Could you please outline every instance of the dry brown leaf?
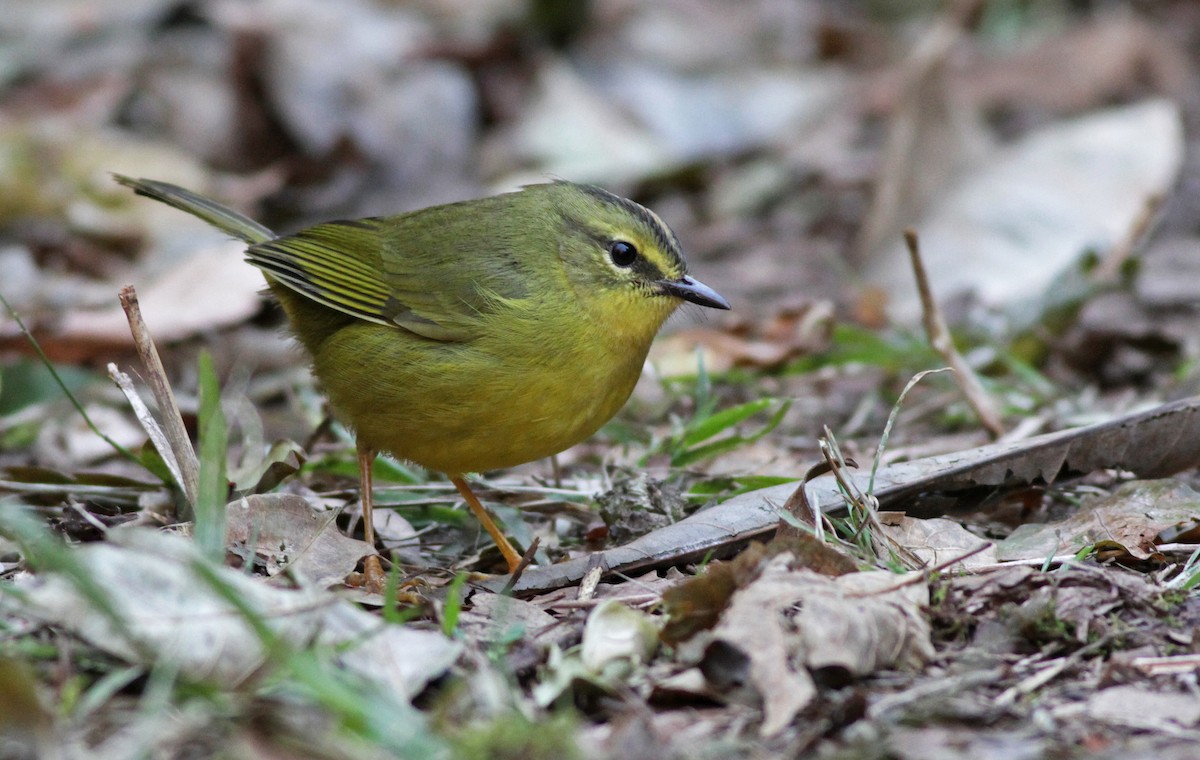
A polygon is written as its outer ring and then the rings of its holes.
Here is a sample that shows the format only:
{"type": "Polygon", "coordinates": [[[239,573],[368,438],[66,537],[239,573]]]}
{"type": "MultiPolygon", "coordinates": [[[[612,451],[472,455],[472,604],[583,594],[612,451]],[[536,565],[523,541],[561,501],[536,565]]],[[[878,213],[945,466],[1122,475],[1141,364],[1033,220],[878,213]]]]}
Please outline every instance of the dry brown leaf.
{"type": "Polygon", "coordinates": [[[910,551],[931,567],[940,565],[973,552],[960,562],[956,562],[947,569],[951,571],[996,563],[994,546],[977,552],[980,546],[992,543],[968,531],[957,521],[941,518],[917,519],[901,515],[895,520],[881,519],[882,529],[892,540],[910,551]]]}
{"type": "Polygon", "coordinates": [[[860,678],[881,669],[916,669],[933,656],[930,628],[923,611],[929,606],[929,590],[926,582],[911,582],[916,575],[874,571],[843,575],[815,587],[793,620],[804,639],[807,665],[811,670],[834,669],[860,678]]]}
{"type": "Polygon", "coordinates": [[[377,617],[328,592],[313,588],[296,590],[275,588],[228,568],[198,569],[199,558],[194,544],[180,537],[142,528],[110,530],[107,541],[82,546],[73,551],[74,560],[108,596],[107,602],[123,622],[119,627],[66,576],[47,573],[25,579],[18,585],[25,591],[22,614],[64,627],[102,650],[128,661],[151,665],[168,661],[188,678],[234,685],[256,673],[268,660],[267,646],[249,619],[223,595],[229,590],[258,615],[282,644],[301,648],[315,640],[342,647],[340,662],[346,668],[407,700],[417,693],[432,679],[440,676],[458,655],[459,645],[436,633],[380,624],[377,617]]]}
{"type": "Polygon", "coordinates": [[[772,736],[783,730],[815,698],[817,686],[797,656],[798,641],[783,626],[785,612],[803,598],[803,589],[787,566],[790,558],[779,556],[770,562],[758,580],[734,594],[714,631],[713,643],[709,645],[702,668],[707,674],[714,671],[714,658],[728,661],[718,669],[728,673],[742,665],[745,674],[732,677],[730,681],[749,682],[755,689],[762,702],[763,720],[760,731],[765,736],[772,736]]]}
{"type": "Polygon", "coordinates": [[[736,682],[739,661],[743,663],[744,681],[753,685],[762,701],[764,714],[760,732],[767,737],[781,732],[815,697],[816,689],[810,671],[836,672],[843,677],[861,677],[882,668],[910,668],[919,666],[933,654],[930,629],[921,611],[930,603],[925,583],[906,583],[907,577],[886,572],[854,573],[831,579],[794,566],[795,558],[783,553],[769,560],[757,579],[734,593],[716,628],[705,656],[721,659],[718,669],[736,682]]]}
{"type": "Polygon", "coordinates": [[[1170,479],[1152,481],[1136,481],[1124,484],[1112,494],[1084,505],[1073,515],[1057,523],[1023,525],[997,546],[996,555],[1001,560],[1032,559],[1075,552],[1092,545],[1102,554],[1127,554],[1138,559],[1147,559],[1155,554],[1159,534],[1166,529],[1178,526],[1191,527],[1200,522],[1200,494],[1181,481],[1170,479]]]}
{"type": "Polygon", "coordinates": [[[731,562],[716,562],[706,568],[705,572],[665,591],[662,595],[663,604],[668,620],[659,636],[668,644],[676,644],[716,624],[736,590],[749,584],[759,575],[763,559],[767,556],[766,545],[755,541],[731,562]]]}
{"type": "Polygon", "coordinates": [[[1168,693],[1160,689],[1131,684],[1111,687],[1092,695],[1087,702],[1087,713],[1091,718],[1114,726],[1129,727],[1152,731],[1177,730],[1182,727],[1193,727],[1200,724],[1200,703],[1191,692],[1168,693]]]}
{"type": "Polygon", "coordinates": [[[347,536],[340,532],[334,520],[336,512],[317,513],[303,497],[291,494],[250,495],[229,503],[226,508],[227,529],[226,541],[232,551],[247,560],[253,557],[265,565],[268,575],[273,577],[283,572],[301,584],[323,588],[339,583],[354,570],[359,560],[376,552],[364,542],[347,536]]]}

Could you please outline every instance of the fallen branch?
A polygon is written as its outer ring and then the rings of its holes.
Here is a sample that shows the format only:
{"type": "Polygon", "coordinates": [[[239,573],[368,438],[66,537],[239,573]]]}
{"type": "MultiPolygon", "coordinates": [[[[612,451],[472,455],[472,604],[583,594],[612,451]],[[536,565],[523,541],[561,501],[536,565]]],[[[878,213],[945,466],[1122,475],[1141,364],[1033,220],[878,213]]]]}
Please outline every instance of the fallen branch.
{"type": "Polygon", "coordinates": [[[178,464],[183,491],[190,505],[195,506],[198,497],[199,469],[198,461],[157,349],[142,318],[135,289],[131,286],[125,286],[119,293],[120,302],[126,314],[135,346],[146,372],[146,380],[158,406],[165,436],[178,464]]]}
{"type": "Polygon", "coordinates": [[[975,411],[981,422],[994,438],[1000,438],[1005,432],[1002,422],[994,404],[971,367],[957,350],[939,306],[933,296],[919,250],[919,244],[916,232],[910,229],[903,232],[922,305],[922,321],[931,345],[954,371],[954,376],[967,401],[975,411]]]}
{"type": "MultiPolygon", "coordinates": [[[[1015,442],[1002,442],[958,452],[893,464],[875,473],[873,494],[884,509],[937,514],[915,499],[926,494],[951,493],[985,487],[991,490],[1049,483],[1101,469],[1116,468],[1147,478],[1163,477],[1200,465],[1200,395],[1083,428],[1070,429],[1015,442]]],[[[646,535],[626,545],[549,566],[530,568],[511,590],[517,595],[534,594],[579,583],[593,563],[603,561],[610,574],[636,574],[658,567],[702,561],[707,557],[724,557],[753,540],[768,540],[777,529],[784,504],[795,490],[796,484],[785,484],[741,495],[646,535]]],[[[810,507],[829,514],[844,509],[844,496],[831,476],[825,475],[806,485],[810,507]]],[[[501,576],[478,584],[498,592],[509,580],[501,576]]],[[[866,491],[869,474],[855,473],[847,476],[866,491]]]]}

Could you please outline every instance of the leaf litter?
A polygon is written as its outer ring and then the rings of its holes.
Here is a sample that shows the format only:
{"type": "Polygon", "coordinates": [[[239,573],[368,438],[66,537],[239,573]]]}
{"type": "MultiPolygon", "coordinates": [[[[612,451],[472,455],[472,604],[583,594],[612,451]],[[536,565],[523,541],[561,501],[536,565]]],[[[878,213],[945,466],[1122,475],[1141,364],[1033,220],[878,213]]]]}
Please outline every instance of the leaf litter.
{"type": "MultiPolygon", "coordinates": [[[[1197,605],[1194,521],[1194,288],[1189,286],[1195,199],[1179,147],[1195,109],[1178,92],[1197,63],[1146,9],[1041,30],[1046,41],[989,61],[981,41],[1001,4],[945,18],[958,25],[915,88],[863,67],[878,20],[812,15],[823,4],[734,11],[699,0],[598,13],[585,29],[518,24],[515,6],[451,11],[435,0],[417,10],[362,2],[342,12],[285,2],[243,11],[205,4],[138,23],[172,55],[166,67],[101,11],[82,42],[69,14],[8,19],[53,34],[61,77],[24,41],[0,67],[22,115],[0,134],[0,161],[39,145],[34,174],[6,170],[0,270],[56,359],[120,358],[124,326],[99,319],[117,280],[165,286],[150,328],[181,357],[203,342],[234,353],[247,319],[270,322],[243,283],[202,262],[209,243],[179,221],[107,191],[106,169],[166,176],[299,223],[306,214],[356,216],[473,194],[555,168],[641,194],[684,235],[698,270],[724,272],[744,320],[681,330],[655,348],[662,383],[632,407],[651,440],[617,430],[564,456],[565,474],[532,464],[515,475],[553,493],[520,518],[501,487],[489,504],[563,563],[531,567],[506,596],[505,581],[430,568],[486,566],[447,500],[395,490],[388,546],[403,545],[387,593],[367,597],[345,585],[369,547],[341,533],[346,446],[337,427],[264,455],[278,406],[305,435],[321,415],[311,387],[278,381],[261,420],[233,413],[239,491],[283,490],[226,504],[228,569],[205,562],[184,539],[115,524],[176,522],[172,485],[92,481],[83,468],[124,474],[85,428],[12,402],[10,364],[0,365],[0,574],[0,702],[22,708],[0,714],[0,750],[61,748],[110,756],[311,755],[329,757],[809,756],[1179,756],[1194,753],[1197,605]],[[872,188],[914,204],[876,211],[886,230],[919,218],[934,283],[973,286],[1008,316],[954,322],[976,349],[966,357],[1027,431],[975,450],[960,444],[974,428],[945,389],[910,399],[879,472],[847,475],[880,503],[877,524],[852,523],[831,477],[813,479],[800,492],[821,516],[797,526],[787,511],[825,423],[862,462],[904,375],[926,367],[902,334],[854,334],[848,313],[874,326],[909,295],[905,270],[880,278],[885,299],[830,277],[861,226],[872,188]],[[1172,245],[1127,233],[1150,194],[1175,195],[1163,212],[1172,245]],[[883,151],[871,121],[882,114],[899,131],[916,123],[920,150],[883,151]],[[1088,280],[1089,245],[1104,262],[1124,245],[1129,268],[1101,286],[1088,280]],[[640,479],[595,474],[596,453],[639,464],[640,479]],[[67,540],[56,544],[19,527],[17,502],[67,540]],[[616,486],[607,529],[594,529],[593,495],[616,486]],[[990,265],[977,252],[1020,249],[1022,268],[990,265]],[[996,320],[1031,326],[1028,354],[996,320]],[[1083,86],[1064,75],[1101,51],[1083,86]],[[1087,281],[1078,291],[1053,278],[1066,268],[1087,281]],[[767,549],[753,547],[784,527],[797,532],[767,549]],[[217,178],[194,158],[243,174],[217,178]],[[731,497],[737,485],[782,483],[731,497]],[[39,447],[13,443],[41,428],[39,447]],[[1033,439],[1028,430],[1068,429],[1033,439]]],[[[131,449],[145,439],[103,394],[83,408],[131,449]]],[[[395,465],[388,476],[412,489],[425,477],[395,465]]],[[[20,345],[7,316],[0,323],[4,349],[20,345]]],[[[1165,2],[1163,13],[1186,19],[1190,4],[1165,2]]],[[[176,360],[171,369],[187,388],[192,368],[176,360]]],[[[876,272],[889,257],[860,252],[876,272]]],[[[897,241],[878,229],[876,251],[897,241]]]]}

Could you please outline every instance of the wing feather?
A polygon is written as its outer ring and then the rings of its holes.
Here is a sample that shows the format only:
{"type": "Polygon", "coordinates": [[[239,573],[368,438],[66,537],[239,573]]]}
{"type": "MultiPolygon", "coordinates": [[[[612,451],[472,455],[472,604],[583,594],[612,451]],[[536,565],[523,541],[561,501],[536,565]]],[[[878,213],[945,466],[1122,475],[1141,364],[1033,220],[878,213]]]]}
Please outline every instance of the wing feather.
{"type": "Polygon", "coordinates": [[[279,283],[324,306],[365,321],[400,328],[437,341],[468,341],[480,333],[482,321],[506,299],[519,299],[528,296],[532,257],[541,254],[543,246],[528,246],[521,243],[555,231],[538,229],[537,218],[511,213],[515,193],[471,202],[470,214],[457,203],[393,217],[322,223],[301,232],[250,246],[246,258],[279,283]]]}

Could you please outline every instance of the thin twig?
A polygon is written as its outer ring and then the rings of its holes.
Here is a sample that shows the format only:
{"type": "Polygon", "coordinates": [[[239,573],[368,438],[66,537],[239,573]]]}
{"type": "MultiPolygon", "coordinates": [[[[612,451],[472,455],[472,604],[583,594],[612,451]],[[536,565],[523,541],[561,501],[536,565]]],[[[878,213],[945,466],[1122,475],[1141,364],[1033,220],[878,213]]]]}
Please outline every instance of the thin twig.
{"type": "Polygon", "coordinates": [[[1063,554],[1049,557],[1006,560],[1001,562],[981,564],[963,568],[962,572],[966,574],[979,574],[1014,567],[1054,567],[1072,562],[1077,559],[1076,554],[1063,554]]]}
{"type": "Polygon", "coordinates": [[[910,229],[904,231],[904,237],[910,256],[910,260],[916,280],[922,307],[922,321],[931,345],[955,371],[956,380],[966,399],[976,413],[983,425],[995,439],[1001,437],[1005,431],[995,405],[984,389],[977,376],[956,348],[939,306],[933,296],[919,250],[919,245],[916,232],[910,229]]]}
{"type": "Polygon", "coordinates": [[[501,591],[501,595],[506,596],[510,596],[513,589],[523,573],[529,566],[532,562],[535,554],[540,544],[540,536],[535,536],[526,551],[523,555],[518,565],[511,575],[503,590],[501,591]]]}
{"type": "Polygon", "coordinates": [[[962,554],[931,567],[917,568],[909,578],[882,589],[848,595],[852,598],[879,596],[891,593],[908,586],[917,584],[922,581],[928,581],[931,576],[967,559],[993,546],[991,541],[978,545],[962,554]]]}
{"type": "Polygon", "coordinates": [[[577,595],[577,600],[585,601],[593,598],[600,581],[603,577],[607,569],[600,555],[592,554],[589,563],[590,567],[580,583],[577,595]]]}
{"type": "Polygon", "coordinates": [[[661,601],[661,594],[653,593],[615,597],[610,596],[598,598],[594,597],[585,599],[569,599],[556,601],[546,605],[546,609],[585,609],[592,608],[610,599],[616,598],[623,603],[632,607],[661,601]]]}
{"type": "Polygon", "coordinates": [[[142,317],[135,289],[131,286],[126,286],[119,292],[119,300],[126,313],[134,343],[147,374],[146,378],[159,408],[165,433],[178,463],[185,496],[194,508],[198,497],[199,473],[198,459],[189,437],[159,354],[142,317]]]}
{"type": "Polygon", "coordinates": [[[151,487],[141,488],[126,486],[113,486],[77,483],[72,482],[64,483],[43,483],[23,482],[0,479],[0,490],[12,491],[18,493],[38,494],[71,495],[83,497],[96,497],[112,499],[123,499],[135,501],[142,495],[150,491],[151,487]]]}
{"type": "Polygon", "coordinates": [[[1182,655],[1154,657],[1138,657],[1133,659],[1131,663],[1134,667],[1140,670],[1147,675],[1174,675],[1193,672],[1200,669],[1200,655],[1191,653],[1182,655]]]}
{"type": "Polygon", "coordinates": [[[994,699],[994,705],[1007,708],[1014,704],[1018,698],[1031,694],[1054,679],[1072,665],[1076,665],[1086,657],[1109,646],[1118,634],[1111,633],[1087,645],[1050,663],[1035,673],[1009,688],[994,699]]]}
{"type": "Polygon", "coordinates": [[[1069,657],[1061,657],[1037,672],[1005,690],[994,700],[993,704],[1000,707],[1007,708],[1016,702],[1018,698],[1032,693],[1047,684],[1076,662],[1069,657]]]}
{"type": "Polygon", "coordinates": [[[102,534],[107,534],[108,527],[80,505],[77,502],[71,501],[68,506],[90,525],[98,530],[102,534]]]}
{"type": "Polygon", "coordinates": [[[107,366],[110,379],[115,383],[125,396],[139,422],[173,478],[180,488],[184,488],[184,481],[177,458],[160,423],[154,417],[138,393],[130,376],[120,371],[116,364],[110,362],[107,366]]]}

